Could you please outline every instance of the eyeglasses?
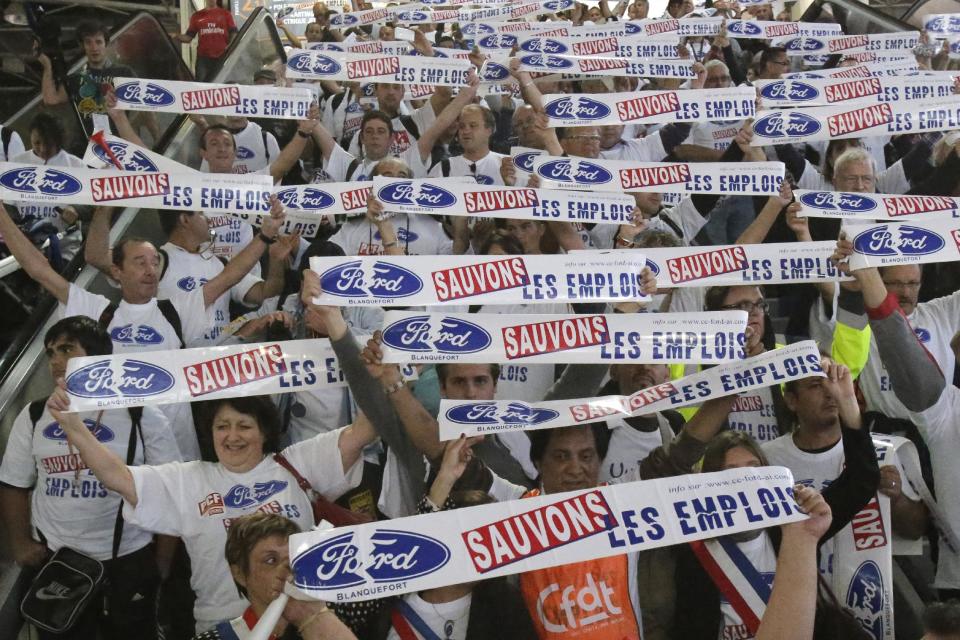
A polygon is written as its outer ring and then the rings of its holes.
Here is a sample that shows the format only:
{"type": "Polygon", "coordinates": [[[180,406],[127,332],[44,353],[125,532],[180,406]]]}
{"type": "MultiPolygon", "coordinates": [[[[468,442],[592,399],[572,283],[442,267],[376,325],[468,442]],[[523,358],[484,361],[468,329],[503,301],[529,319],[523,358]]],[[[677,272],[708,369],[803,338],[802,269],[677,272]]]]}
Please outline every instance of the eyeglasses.
{"type": "Polygon", "coordinates": [[[889,289],[896,289],[915,290],[921,287],[922,283],[918,281],[905,282],[895,281],[889,281],[891,282],[884,281],[885,286],[889,289]]]}
{"type": "Polygon", "coordinates": [[[771,60],[769,61],[770,63],[782,66],[789,66],[790,64],[789,60],[785,59],[781,59],[783,60],[771,60]]]}
{"type": "Polygon", "coordinates": [[[767,313],[769,309],[768,303],[763,300],[758,301],[744,301],[733,304],[720,306],[720,309],[725,310],[735,310],[744,311],[749,314],[758,311],[762,313],[767,313]]]}

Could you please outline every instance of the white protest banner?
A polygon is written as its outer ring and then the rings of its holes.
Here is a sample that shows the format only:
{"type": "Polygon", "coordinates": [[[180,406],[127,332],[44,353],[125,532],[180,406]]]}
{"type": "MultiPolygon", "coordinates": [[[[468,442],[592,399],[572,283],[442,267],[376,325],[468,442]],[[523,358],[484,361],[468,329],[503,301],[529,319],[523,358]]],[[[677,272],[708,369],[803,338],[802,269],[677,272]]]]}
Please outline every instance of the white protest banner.
{"type": "Polygon", "coordinates": [[[920,43],[920,32],[898,32],[896,33],[887,33],[829,36],[816,38],[804,36],[795,38],[780,38],[772,40],[772,46],[783,47],[788,55],[814,55],[823,54],[828,55],[867,51],[884,52],[900,51],[909,52],[920,43]]]}
{"type": "MultiPolygon", "coordinates": [[[[333,216],[319,215],[303,211],[287,210],[283,222],[279,228],[279,234],[288,235],[295,233],[299,234],[301,238],[310,239],[315,238],[325,225],[330,225],[329,229],[333,229],[335,222],[333,216]]],[[[260,227],[268,214],[252,214],[232,213],[227,215],[240,219],[255,227],[260,227]]]]}
{"type": "Polygon", "coordinates": [[[519,22],[497,22],[475,23],[462,26],[462,32],[465,36],[476,38],[499,33],[504,34],[509,34],[539,32],[549,32],[554,35],[568,35],[573,23],[568,21],[532,22],[521,21],[519,22]]]}
{"type": "Polygon", "coordinates": [[[640,362],[653,363],[718,363],[744,359],[743,347],[747,315],[744,311],[725,311],[702,313],[597,314],[591,315],[565,314],[549,315],[501,314],[449,314],[396,311],[387,311],[382,334],[384,362],[514,362],[591,363],[640,362]]]}
{"type": "Polygon", "coordinates": [[[851,79],[814,79],[758,80],[754,82],[764,107],[821,106],[837,104],[911,101],[947,98],[953,96],[953,79],[948,76],[933,78],[914,76],[910,77],[875,77],[851,79]]]}
{"type": "Polygon", "coordinates": [[[305,119],[314,100],[312,92],[305,88],[287,88],[265,85],[221,84],[164,80],[148,80],[118,77],[113,80],[119,108],[127,110],[140,111],[271,118],[276,119],[305,119]]]}
{"type": "Polygon", "coordinates": [[[391,9],[384,7],[383,8],[373,9],[365,11],[341,13],[331,12],[329,19],[329,27],[339,29],[368,25],[376,23],[385,23],[391,19],[391,9]]]}
{"type": "Polygon", "coordinates": [[[707,400],[732,395],[812,376],[824,376],[820,364],[819,349],[814,341],[802,341],[739,361],[722,364],[670,381],[640,390],[628,396],[617,395],[527,403],[518,401],[498,400],[470,401],[441,399],[438,417],[440,441],[458,439],[462,433],[470,437],[494,433],[559,428],[603,420],[611,416],[629,417],[700,404],[707,400]]]}
{"type": "Polygon", "coordinates": [[[796,22],[762,21],[752,20],[728,20],[726,26],[727,36],[739,39],[768,39],[786,36],[795,36],[800,34],[800,25],[796,22]]]}
{"type": "Polygon", "coordinates": [[[288,539],[294,585],[309,596],[330,602],[366,600],[586,561],[805,520],[792,498],[792,473],[783,467],[760,467],[608,485],[574,492],[559,493],[340,528],[296,534],[288,539]]]}
{"type": "Polygon", "coordinates": [[[866,63],[851,67],[840,67],[813,71],[795,72],[781,74],[781,78],[786,79],[846,78],[864,78],[878,76],[898,76],[911,75],[919,72],[918,64],[914,61],[909,63],[866,63]]]}
{"type": "Polygon", "coordinates": [[[755,113],[756,91],[753,87],[736,87],[724,89],[675,90],[590,94],[550,94],[543,96],[544,109],[551,127],[606,125],[610,124],[727,121],[740,120],[753,117],[755,113]]]}
{"type": "Polygon", "coordinates": [[[567,37],[544,37],[540,34],[532,34],[517,43],[521,52],[530,53],[541,53],[550,55],[597,56],[603,55],[627,58],[640,57],[666,59],[678,58],[678,38],[674,36],[661,36],[655,39],[642,37],[607,36],[599,38],[567,37]]]}
{"type": "Polygon", "coordinates": [[[956,129],[960,128],[960,95],[945,99],[827,106],[804,109],[789,109],[759,112],[753,124],[754,136],[751,142],[752,147],[810,141],[880,136],[956,129]]]}
{"type": "Polygon", "coordinates": [[[290,51],[287,63],[287,77],[314,80],[337,80],[421,84],[435,84],[447,86],[465,86],[469,69],[473,67],[469,60],[427,58],[422,56],[343,53],[300,49],[290,51]]]}
{"type": "MultiPolygon", "coordinates": [[[[657,278],[659,287],[695,287],[798,283],[812,283],[850,279],[841,275],[830,259],[836,247],[835,241],[817,241],[741,245],[650,248],[640,250],[646,258],[646,264],[657,278]]],[[[618,249],[617,253],[634,251],[618,249]]]]}
{"type": "Polygon", "coordinates": [[[557,192],[548,190],[469,183],[449,178],[434,178],[410,180],[376,176],[373,183],[373,192],[387,211],[399,213],[421,213],[475,217],[495,217],[552,221],[573,221],[612,224],[623,224],[630,221],[635,204],[633,197],[625,194],[573,192],[557,192]]]}
{"type": "Polygon", "coordinates": [[[462,8],[460,14],[460,19],[461,23],[465,22],[486,21],[505,19],[510,19],[511,9],[509,6],[499,6],[497,7],[490,7],[470,9],[462,8]]]}
{"type": "Polygon", "coordinates": [[[460,18],[460,13],[459,9],[436,9],[429,11],[414,9],[409,9],[402,7],[393,7],[393,14],[395,19],[399,22],[406,24],[442,24],[458,22],[460,18]]]}
{"type": "Polygon", "coordinates": [[[377,53],[389,55],[410,55],[412,47],[408,42],[398,40],[392,41],[372,40],[366,41],[354,42],[344,46],[344,50],[349,53],[377,53]]]}
{"type": "Polygon", "coordinates": [[[310,261],[310,269],[318,274],[322,293],[313,300],[315,304],[332,306],[383,305],[469,305],[577,302],[649,301],[649,297],[643,294],[640,274],[645,265],[644,256],[638,252],[621,253],[584,251],[566,255],[490,256],[393,256],[313,257],[310,261]]]}
{"type": "Polygon", "coordinates": [[[508,7],[509,11],[501,14],[510,19],[518,19],[530,16],[537,16],[546,15],[554,12],[554,9],[547,8],[545,4],[557,5],[561,3],[566,4],[568,0],[550,0],[543,2],[537,0],[533,2],[523,2],[523,0],[517,0],[508,7]]]}
{"type": "MultiPolygon", "coordinates": [[[[851,53],[843,56],[841,63],[845,63],[854,62],[859,64],[868,63],[897,64],[903,64],[916,62],[916,56],[910,52],[899,53],[858,52],[860,53],[851,53]]],[[[830,58],[826,55],[824,63],[830,58]]]]}
{"type": "Polygon", "coordinates": [[[856,221],[843,223],[842,230],[853,243],[854,252],[849,259],[850,269],[906,264],[949,262],[960,260],[960,221],[954,219],[867,224],[856,221]]]}
{"type": "Polygon", "coordinates": [[[590,189],[596,191],[637,192],[668,192],[761,195],[773,195],[778,193],[784,177],[785,167],[781,162],[748,162],[726,163],[699,162],[689,163],[616,161],[540,155],[533,158],[534,173],[541,177],[543,187],[590,189]]]}
{"type": "Polygon", "coordinates": [[[941,196],[876,194],[827,191],[812,191],[799,189],[794,191],[795,200],[801,205],[800,217],[813,217],[894,221],[906,218],[913,220],[937,220],[960,217],[960,198],[941,196]]]}
{"type": "Polygon", "coordinates": [[[179,403],[192,401],[291,392],[327,386],[343,386],[345,381],[329,341],[325,339],[315,339],[150,352],[78,357],[68,363],[66,381],[72,411],[179,403]]]}
{"type": "Polygon", "coordinates": [[[289,210],[296,210],[317,215],[365,213],[371,184],[362,182],[347,182],[345,183],[315,183],[303,185],[277,187],[274,194],[282,205],[289,210]]]}
{"type": "Polygon", "coordinates": [[[683,37],[700,36],[713,36],[718,34],[724,18],[716,17],[705,17],[703,18],[663,19],[648,19],[624,22],[624,27],[628,35],[639,34],[649,36],[657,36],[665,34],[672,34],[683,37]]]}
{"type": "Polygon", "coordinates": [[[266,212],[270,210],[269,197],[273,189],[273,179],[267,175],[212,174],[196,172],[185,174],[163,173],[139,173],[123,171],[62,167],[16,163],[0,163],[0,193],[5,201],[38,201],[42,202],[108,206],[130,206],[143,208],[214,212],[266,212]]]}
{"type": "Polygon", "coordinates": [[[931,36],[942,38],[949,38],[960,34],[960,13],[949,13],[945,14],[930,14],[925,17],[924,21],[923,30],[931,36]]]}
{"type": "Polygon", "coordinates": [[[134,172],[198,173],[197,171],[189,167],[160,154],[102,131],[98,131],[91,137],[83,158],[84,165],[94,169],[117,169],[115,161],[120,164],[120,170],[134,172]]]}
{"type": "Polygon", "coordinates": [[[519,55],[520,71],[600,76],[627,76],[636,77],[693,79],[696,75],[692,68],[695,61],[691,60],[638,60],[633,58],[560,56],[540,54],[519,55]]]}

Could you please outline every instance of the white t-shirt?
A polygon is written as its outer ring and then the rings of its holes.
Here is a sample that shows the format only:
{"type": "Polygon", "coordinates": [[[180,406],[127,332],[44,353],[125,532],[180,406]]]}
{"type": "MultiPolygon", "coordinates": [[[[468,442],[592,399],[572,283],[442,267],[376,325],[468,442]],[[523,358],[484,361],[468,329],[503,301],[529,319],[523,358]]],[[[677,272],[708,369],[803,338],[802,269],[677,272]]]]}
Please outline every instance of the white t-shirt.
{"type": "MultiPolygon", "coordinates": [[[[215,256],[229,260],[243,250],[253,239],[253,226],[238,218],[225,214],[208,214],[207,217],[210,229],[216,233],[212,251],[215,256]]],[[[271,175],[269,166],[252,171],[232,171],[238,174],[250,173],[260,175],[271,175]]],[[[258,278],[261,274],[260,266],[258,262],[250,272],[258,278]]]]}
{"type": "MultiPolygon", "coordinates": [[[[449,157],[449,173],[447,177],[464,176],[473,177],[479,184],[488,185],[504,185],[500,172],[501,160],[505,155],[490,151],[478,161],[470,161],[461,155],[449,157]]],[[[443,177],[443,163],[437,163],[430,170],[429,177],[443,177]]]]}
{"type": "MultiPolygon", "coordinates": [[[[350,411],[350,397],[347,387],[320,387],[314,390],[297,392],[292,394],[289,413],[290,419],[287,433],[291,443],[301,442],[319,434],[334,430],[351,422],[350,411]]],[[[327,375],[322,368],[317,375],[327,375]]]]}
{"type": "Polygon", "coordinates": [[[660,162],[667,155],[659,134],[652,134],[643,138],[622,139],[609,149],[600,151],[600,158],[606,160],[630,160],[640,162],[660,162]]]}
{"type": "MultiPolygon", "coordinates": [[[[775,551],[770,537],[766,533],[762,533],[751,540],[737,543],[739,549],[760,574],[768,586],[772,586],[777,564],[775,551]]],[[[754,638],[734,608],[721,593],[720,598],[722,621],[717,640],[750,640],[754,638]]]]}
{"type": "Polygon", "coordinates": [[[626,423],[622,418],[614,417],[605,419],[611,431],[611,435],[608,452],[601,465],[599,477],[600,482],[619,482],[626,478],[639,477],[640,462],[644,459],[656,448],[664,444],[659,422],[665,419],[660,414],[656,414],[658,428],[648,432],[637,429],[626,423]]]}
{"type": "Polygon", "coordinates": [[[690,196],[686,196],[676,206],[664,208],[660,210],[658,218],[667,218],[673,223],[673,227],[662,220],[653,218],[648,221],[648,229],[667,231],[677,236],[685,246],[690,245],[707,221],[700,213],[692,202],[690,196]],[[677,234],[675,227],[681,228],[682,236],[677,234]]]}
{"type": "MultiPolygon", "coordinates": [[[[269,169],[270,164],[276,160],[281,151],[278,142],[272,133],[263,131],[259,124],[249,121],[246,127],[241,131],[234,134],[234,138],[236,146],[236,158],[234,162],[232,172],[236,174],[243,174],[257,172],[265,168],[269,169]]],[[[209,173],[209,168],[205,160],[201,164],[200,171],[209,173]]]]}
{"type": "MultiPolygon", "coordinates": [[[[367,158],[360,159],[344,150],[339,145],[335,145],[330,156],[324,163],[323,172],[327,180],[335,182],[360,182],[372,180],[372,173],[375,165],[385,158],[374,160],[367,158]],[[350,167],[356,159],[357,164],[351,174],[350,167]]],[[[422,159],[417,144],[407,147],[399,153],[391,153],[389,157],[396,157],[403,161],[411,170],[414,178],[427,178],[427,168],[422,159]]]]}
{"type": "MultiPolygon", "coordinates": [[[[119,495],[106,489],[86,466],[78,454],[68,446],[65,433],[46,408],[33,427],[28,406],[23,409],[14,421],[0,467],[0,482],[23,489],[33,488],[31,502],[31,525],[42,533],[49,548],[54,551],[66,546],[102,561],[112,558],[114,525],[121,500],[119,495]]],[[[134,464],[161,464],[180,460],[178,449],[166,417],[154,408],[144,407],[141,422],[142,440],[138,433],[134,464]]],[[[98,411],[79,414],[98,441],[126,461],[132,423],[127,409],[105,410],[98,420],[98,411]]],[[[151,543],[152,534],[134,525],[125,524],[117,556],[127,555],[151,543]]]]}
{"type": "Polygon", "coordinates": [[[695,122],[691,127],[690,133],[684,143],[708,148],[714,150],[725,151],[736,136],[740,127],[740,121],[710,121],[708,122],[695,122]]]}
{"type": "MultiPolygon", "coordinates": [[[[412,146],[417,146],[413,143],[432,125],[436,118],[431,103],[428,99],[424,105],[407,114],[412,120],[416,127],[417,135],[405,126],[400,116],[392,118],[393,140],[391,145],[390,154],[399,156],[404,151],[412,146]]],[[[359,136],[353,136],[348,151],[356,157],[359,153],[359,136]]]]}
{"type": "MultiPolygon", "coordinates": [[[[167,299],[179,293],[188,293],[199,288],[223,272],[223,264],[216,258],[190,252],[177,245],[168,242],[160,248],[167,253],[166,269],[158,287],[158,298],[167,299]]],[[[207,330],[202,339],[185,345],[189,348],[212,345],[230,321],[230,302],[243,303],[244,298],[253,286],[262,280],[248,273],[241,280],[206,309],[207,330]]]]}
{"type": "MultiPolygon", "coordinates": [[[[42,222],[46,222],[53,225],[58,231],[63,231],[67,228],[56,209],[63,205],[55,204],[39,204],[27,202],[14,203],[20,214],[22,221],[20,226],[25,229],[29,229],[42,222]]],[[[23,151],[22,144],[20,153],[14,155],[13,139],[11,141],[10,152],[11,162],[61,167],[81,168],[85,167],[81,159],[63,150],[59,152],[48,160],[43,160],[31,150],[23,151]]]]}
{"type": "Polygon", "coordinates": [[[331,96],[324,104],[322,122],[324,126],[334,139],[343,140],[345,136],[351,135],[358,131],[365,111],[351,88],[347,88],[343,98],[338,101],[338,105],[334,109],[334,100],[337,96],[331,96]]]}
{"type": "MultiPolygon", "coordinates": [[[[447,236],[439,222],[427,215],[418,214],[400,215],[392,218],[399,245],[411,255],[436,255],[453,254],[453,240],[447,236]]],[[[329,240],[341,247],[346,255],[378,255],[383,254],[382,240],[376,226],[364,218],[359,216],[346,221],[329,240]]]]}
{"type": "MultiPolygon", "coordinates": [[[[194,609],[198,630],[205,630],[220,621],[232,619],[242,614],[247,602],[236,591],[224,554],[227,529],[232,519],[258,511],[280,514],[294,521],[306,532],[314,523],[309,499],[297,484],[293,476],[279,465],[270,455],[253,469],[243,474],[232,473],[219,464],[199,461],[158,466],[131,467],[138,500],[136,507],[124,503],[124,517],[130,522],[156,533],[182,537],[192,564],[191,585],[197,597],[194,609]]],[[[329,499],[335,499],[359,483],[362,471],[362,463],[343,470],[338,443],[342,430],[336,430],[286,448],[283,453],[292,466],[319,492],[329,499]]]]}
{"type": "MultiPolygon", "coordinates": [[[[4,161],[10,161],[14,158],[25,152],[25,147],[19,134],[11,128],[7,127],[11,132],[11,136],[5,154],[2,144],[0,144],[0,157],[4,161]]],[[[0,132],[5,128],[0,126],[0,132]]]]}
{"type": "MultiPolygon", "coordinates": [[[[154,299],[147,303],[136,305],[121,300],[107,329],[114,346],[114,353],[136,353],[180,348],[180,343],[175,331],[163,315],[154,299]]],[[[179,315],[184,343],[189,344],[201,340],[207,328],[207,315],[201,287],[189,293],[179,292],[169,299],[179,315]]],[[[184,460],[199,460],[200,452],[189,404],[165,404],[161,408],[169,420],[184,460]]],[[[111,302],[103,296],[86,291],[71,283],[66,305],[61,306],[63,317],[86,316],[98,321],[102,313],[111,302]]]]}
{"type": "MultiPolygon", "coordinates": [[[[952,338],[960,329],[960,291],[953,294],[918,304],[913,312],[907,319],[924,346],[937,362],[948,384],[952,383],[955,367],[955,357],[950,345],[952,338]]],[[[865,366],[859,377],[859,383],[869,410],[875,410],[893,418],[910,419],[910,413],[895,396],[890,380],[879,354],[875,340],[871,337],[869,357],[865,366]]]]}
{"type": "MultiPolygon", "coordinates": [[[[424,601],[416,592],[403,597],[405,601],[419,618],[435,633],[437,638],[445,640],[466,640],[469,617],[472,598],[472,593],[449,602],[435,604],[424,601]]],[[[387,640],[401,640],[392,625],[387,636],[387,640]]],[[[411,626],[414,631],[415,637],[422,640],[422,636],[417,632],[415,627],[411,626]]]]}
{"type": "Polygon", "coordinates": [[[776,440],[780,435],[773,400],[773,395],[770,387],[764,387],[738,394],[728,417],[728,427],[733,430],[748,432],[758,442],[762,444],[776,440]]]}

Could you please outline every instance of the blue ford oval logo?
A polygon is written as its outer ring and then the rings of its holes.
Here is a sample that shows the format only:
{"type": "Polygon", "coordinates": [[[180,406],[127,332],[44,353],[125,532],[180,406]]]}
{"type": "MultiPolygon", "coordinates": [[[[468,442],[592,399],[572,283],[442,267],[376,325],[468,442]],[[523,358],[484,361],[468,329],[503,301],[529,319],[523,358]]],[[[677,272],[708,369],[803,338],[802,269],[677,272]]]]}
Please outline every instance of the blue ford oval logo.
{"type": "Polygon", "coordinates": [[[410,182],[397,182],[386,185],[377,192],[377,199],[387,203],[412,205],[429,208],[442,208],[450,206],[456,202],[456,197],[448,191],[442,188],[427,184],[420,184],[418,189],[410,182]]]}
{"type": "Polygon", "coordinates": [[[658,276],[661,270],[657,263],[647,258],[645,264],[646,267],[649,268],[653,275],[658,276]]]}
{"type": "Polygon", "coordinates": [[[288,485],[287,481],[275,480],[255,483],[252,487],[240,484],[232,486],[223,496],[224,503],[227,507],[243,509],[261,504],[274,495],[284,490],[288,485]]]}
{"type": "Polygon", "coordinates": [[[923,328],[915,328],[914,332],[918,340],[923,343],[929,343],[932,337],[930,332],[923,328]]]}
{"type": "Polygon", "coordinates": [[[420,11],[408,11],[399,13],[398,20],[405,21],[429,21],[429,16],[427,13],[420,11]]]}
{"type": "Polygon", "coordinates": [[[875,562],[867,560],[859,566],[850,583],[846,596],[846,605],[863,628],[871,633],[873,637],[880,638],[884,636],[883,624],[883,600],[885,592],[882,575],[879,567],[875,562]]]}
{"type": "MultiPolygon", "coordinates": [[[[128,171],[147,172],[156,172],[160,170],[155,163],[140,150],[133,150],[126,143],[114,142],[107,142],[107,146],[121,164],[124,170],[128,171]]],[[[112,165],[113,161],[105,151],[102,146],[94,144],[92,148],[94,153],[99,159],[112,165]]]]}
{"type": "Polygon", "coordinates": [[[153,83],[128,82],[116,87],[115,92],[119,101],[139,105],[160,107],[172,105],[175,101],[175,97],[172,93],[161,86],[153,83]]]}
{"type": "Polygon", "coordinates": [[[780,80],[765,85],[760,89],[760,97],[772,100],[784,100],[792,102],[802,102],[814,100],[819,97],[819,91],[811,85],[806,83],[794,80],[780,80]]]}
{"type": "Polygon", "coordinates": [[[820,122],[815,118],[805,113],[797,111],[790,112],[776,112],[762,117],[754,122],[754,132],[758,135],[769,138],[808,136],[817,133],[821,128],[820,122]]]}
{"type": "Polygon", "coordinates": [[[497,31],[491,25],[479,23],[470,23],[462,26],[462,32],[465,36],[476,37],[495,33],[497,31]]]}
{"type": "Polygon", "coordinates": [[[80,181],[67,173],[52,168],[36,167],[28,167],[8,171],[0,175],[0,185],[13,191],[21,193],[54,196],[68,196],[78,193],[83,189],[80,181]]]}
{"type": "Polygon", "coordinates": [[[154,328],[148,325],[139,325],[127,324],[111,328],[109,332],[112,341],[117,343],[130,344],[140,344],[155,345],[163,343],[164,339],[161,333],[154,328]]]}
{"type": "Polygon", "coordinates": [[[370,536],[371,550],[362,560],[359,556],[359,549],[354,542],[354,533],[350,532],[334,536],[319,543],[296,557],[292,564],[295,585],[307,589],[335,589],[355,586],[370,581],[377,583],[397,582],[427,575],[438,570],[447,564],[451,557],[450,549],[442,542],[424,534],[388,529],[379,529],[370,536]]]}
{"type": "Polygon", "coordinates": [[[203,277],[197,278],[193,276],[187,276],[177,280],[177,287],[184,291],[189,292],[207,283],[208,279],[203,277]]]}
{"type": "Polygon", "coordinates": [[[586,120],[600,120],[610,115],[611,110],[606,104],[584,96],[571,96],[554,100],[546,104],[544,108],[548,116],[559,119],[586,120]]]}
{"type": "Polygon", "coordinates": [[[342,14],[338,16],[334,16],[330,21],[331,25],[336,26],[351,26],[359,22],[359,18],[356,16],[348,14],[342,14]]]}
{"type": "Polygon", "coordinates": [[[728,31],[731,33],[747,36],[752,35],[762,35],[762,29],[757,25],[748,21],[740,20],[730,22],[727,26],[728,31]]]}
{"type": "Polygon", "coordinates": [[[361,261],[357,260],[333,267],[320,275],[321,287],[324,292],[341,297],[357,297],[398,298],[413,295],[422,290],[423,284],[421,278],[411,271],[396,265],[380,261],[373,264],[371,274],[362,268],[361,261]]]}
{"type": "Polygon", "coordinates": [[[559,413],[553,410],[535,408],[521,402],[511,402],[503,412],[497,412],[497,404],[493,402],[483,402],[455,406],[446,412],[446,416],[449,420],[458,424],[481,425],[492,425],[496,424],[532,426],[547,422],[558,417],[559,413]]]}
{"type": "MultiPolygon", "coordinates": [[[[115,434],[110,428],[91,419],[84,419],[83,422],[86,427],[95,437],[99,442],[104,443],[110,442],[114,440],[115,434]]],[[[61,441],[65,441],[67,438],[64,431],[59,423],[53,422],[42,429],[42,436],[50,440],[61,441]]]]}
{"type": "Polygon", "coordinates": [[[813,38],[801,37],[790,40],[784,47],[787,52],[805,52],[818,50],[824,47],[824,43],[820,40],[813,38]]]}
{"type": "Polygon", "coordinates": [[[287,67],[292,70],[320,75],[332,75],[338,73],[341,69],[341,65],[336,61],[328,56],[315,53],[299,53],[292,56],[288,59],[287,67]]]}
{"type": "Polygon", "coordinates": [[[915,256],[927,255],[936,252],[945,246],[945,241],[940,235],[923,228],[906,225],[895,228],[884,225],[863,231],[854,238],[853,244],[856,251],[865,255],[884,256],[894,256],[898,255],[915,256]]]}
{"type": "Polygon", "coordinates": [[[571,8],[574,4],[573,0],[548,0],[542,4],[546,10],[553,12],[562,11],[571,8]]]}
{"type": "Polygon", "coordinates": [[[848,212],[866,212],[874,210],[877,206],[876,200],[861,194],[824,191],[816,191],[803,194],[799,199],[802,204],[816,209],[827,210],[837,209],[848,212]]]}
{"type": "Polygon", "coordinates": [[[522,63],[533,66],[545,67],[551,69],[570,69],[574,64],[571,60],[550,55],[535,54],[531,54],[520,57],[522,63]]]}
{"type": "Polygon", "coordinates": [[[255,157],[255,152],[249,148],[242,146],[238,146],[236,149],[236,158],[242,160],[246,160],[255,157]]]}
{"type": "Polygon", "coordinates": [[[584,184],[591,185],[604,184],[612,180],[612,174],[603,167],[587,161],[579,160],[576,175],[572,177],[572,161],[568,159],[548,161],[537,168],[538,175],[549,180],[574,184],[584,184]]]}
{"type": "Polygon", "coordinates": [[[542,152],[533,151],[521,153],[514,157],[514,163],[516,167],[528,172],[533,172],[534,159],[542,152]]]}
{"type": "Polygon", "coordinates": [[[643,33],[643,27],[639,24],[632,22],[624,22],[625,32],[626,35],[631,35],[643,33]]]}
{"type": "Polygon", "coordinates": [[[482,48],[493,49],[512,49],[517,43],[517,37],[509,34],[495,34],[487,35],[479,39],[478,46],[482,48]]]}
{"type": "Polygon", "coordinates": [[[303,188],[293,188],[283,189],[275,193],[277,198],[285,207],[298,210],[304,210],[313,211],[325,209],[335,204],[335,200],[333,196],[327,192],[313,187],[305,187],[303,188]]]}
{"type": "Polygon", "coordinates": [[[99,361],[76,370],[67,377],[66,384],[68,391],[74,395],[86,398],[141,397],[160,394],[172,388],[174,384],[174,378],[168,371],[155,365],[137,360],[129,359],[123,361],[119,369],[115,369],[109,360],[99,361]]]}
{"type": "Polygon", "coordinates": [[[563,43],[553,39],[545,38],[531,38],[523,42],[520,46],[521,50],[533,53],[555,54],[553,55],[564,54],[568,52],[568,47],[563,43]]]}
{"type": "Polygon", "coordinates": [[[475,353],[484,349],[491,344],[491,335],[479,325],[457,318],[440,316],[434,319],[436,324],[432,324],[429,316],[423,315],[403,319],[388,326],[383,330],[382,338],[384,344],[402,351],[413,352],[426,352],[435,351],[440,353],[459,354],[475,353]]]}
{"type": "Polygon", "coordinates": [[[488,61],[483,68],[483,81],[498,81],[503,80],[509,77],[509,69],[504,65],[497,63],[488,61]]]}

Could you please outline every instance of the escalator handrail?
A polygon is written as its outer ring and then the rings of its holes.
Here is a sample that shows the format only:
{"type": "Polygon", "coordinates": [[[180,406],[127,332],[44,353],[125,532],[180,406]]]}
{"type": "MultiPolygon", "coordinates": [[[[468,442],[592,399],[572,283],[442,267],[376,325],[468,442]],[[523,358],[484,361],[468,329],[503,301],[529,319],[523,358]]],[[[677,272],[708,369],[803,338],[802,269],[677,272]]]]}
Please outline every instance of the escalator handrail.
{"type": "Polygon", "coordinates": [[[799,19],[804,22],[815,21],[820,14],[824,4],[833,5],[842,9],[848,14],[866,14],[873,23],[881,25],[891,32],[911,31],[915,29],[904,22],[881,12],[868,5],[857,0],[814,0],[807,8],[799,19]]]}

